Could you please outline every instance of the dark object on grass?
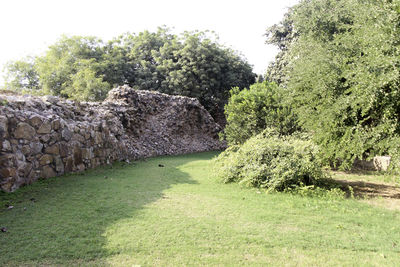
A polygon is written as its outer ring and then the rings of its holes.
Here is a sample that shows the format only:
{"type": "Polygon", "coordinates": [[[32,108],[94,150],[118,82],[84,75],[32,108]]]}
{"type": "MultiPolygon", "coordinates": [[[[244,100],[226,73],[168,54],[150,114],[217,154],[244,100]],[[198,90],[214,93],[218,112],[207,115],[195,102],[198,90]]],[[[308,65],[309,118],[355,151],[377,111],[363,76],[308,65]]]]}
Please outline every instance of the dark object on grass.
{"type": "Polygon", "coordinates": [[[36,199],[35,198],[31,198],[30,201],[35,202],[36,202],[36,199]]]}
{"type": "Polygon", "coordinates": [[[0,228],[1,232],[7,232],[7,228],[6,227],[2,227],[0,228]]]}
{"type": "Polygon", "coordinates": [[[108,177],[109,176],[104,176],[104,179],[107,179],[108,177]]]}
{"type": "Polygon", "coordinates": [[[164,167],[164,165],[160,164],[159,163],[158,167],[164,167]]]}

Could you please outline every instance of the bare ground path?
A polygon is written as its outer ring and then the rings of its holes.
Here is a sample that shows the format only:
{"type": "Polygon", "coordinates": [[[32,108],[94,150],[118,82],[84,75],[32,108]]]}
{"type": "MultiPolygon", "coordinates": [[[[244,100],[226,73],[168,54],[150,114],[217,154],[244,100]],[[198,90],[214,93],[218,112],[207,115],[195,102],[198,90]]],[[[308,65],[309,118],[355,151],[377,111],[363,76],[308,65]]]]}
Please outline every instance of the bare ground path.
{"type": "Polygon", "coordinates": [[[400,210],[400,184],[395,182],[396,177],[390,177],[382,175],[377,175],[373,173],[369,172],[359,172],[353,173],[339,172],[335,172],[333,175],[334,180],[339,183],[343,189],[348,190],[349,187],[351,187],[356,198],[362,199],[366,202],[370,204],[375,205],[382,206],[389,209],[400,210]],[[377,177],[379,179],[376,181],[377,177]]]}

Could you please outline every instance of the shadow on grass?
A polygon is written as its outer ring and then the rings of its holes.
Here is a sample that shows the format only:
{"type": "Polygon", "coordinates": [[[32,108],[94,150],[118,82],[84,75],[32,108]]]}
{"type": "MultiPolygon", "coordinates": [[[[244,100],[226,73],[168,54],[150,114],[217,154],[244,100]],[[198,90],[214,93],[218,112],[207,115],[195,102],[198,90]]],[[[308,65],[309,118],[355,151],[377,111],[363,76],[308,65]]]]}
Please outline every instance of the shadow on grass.
{"type": "Polygon", "coordinates": [[[209,159],[214,154],[206,153],[172,157],[159,157],[126,165],[119,163],[111,167],[103,167],[85,172],[83,175],[68,175],[39,182],[21,189],[14,193],[0,193],[0,227],[7,227],[7,232],[0,232],[0,266],[9,264],[14,265],[42,263],[49,264],[65,264],[69,262],[79,261],[100,263],[107,257],[116,253],[105,249],[106,241],[104,234],[107,227],[122,219],[137,216],[149,204],[163,197],[163,191],[175,185],[184,183],[197,184],[187,173],[181,172],[178,167],[191,161],[209,159]],[[13,205],[13,209],[6,209],[8,205],[13,205]]]}
{"type": "Polygon", "coordinates": [[[400,199],[400,188],[395,186],[379,183],[370,182],[362,181],[356,181],[342,180],[336,179],[335,181],[339,184],[341,188],[347,192],[349,191],[349,185],[353,190],[355,197],[364,198],[378,197],[389,198],[400,199]]]}

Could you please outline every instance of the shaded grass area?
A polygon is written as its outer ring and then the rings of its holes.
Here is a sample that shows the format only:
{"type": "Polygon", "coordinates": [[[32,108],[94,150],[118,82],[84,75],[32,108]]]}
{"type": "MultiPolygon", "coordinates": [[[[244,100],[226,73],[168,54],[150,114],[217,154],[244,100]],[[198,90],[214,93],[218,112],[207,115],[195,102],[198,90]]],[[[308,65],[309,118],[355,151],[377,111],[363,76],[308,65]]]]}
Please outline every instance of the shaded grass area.
{"type": "Polygon", "coordinates": [[[381,198],[400,199],[400,186],[399,182],[398,177],[381,174],[377,172],[357,172],[332,172],[332,177],[344,190],[350,186],[354,192],[354,196],[360,198],[381,198]]]}
{"type": "Polygon", "coordinates": [[[124,166],[117,164],[113,168],[105,167],[89,171],[82,175],[72,175],[46,180],[24,188],[13,194],[1,194],[0,226],[7,227],[8,232],[0,233],[0,265],[51,265],[70,266],[74,265],[95,266],[182,266],[195,265],[240,266],[244,265],[259,266],[271,265],[278,266],[398,266],[400,262],[400,212],[372,206],[354,199],[346,199],[330,197],[303,197],[294,194],[276,193],[267,195],[255,189],[245,189],[235,184],[221,185],[213,175],[211,160],[217,153],[201,153],[171,157],[159,157],[124,166]],[[5,208],[6,203],[15,207],[9,210],[5,208]],[[158,167],[159,163],[166,167],[158,167]]]}

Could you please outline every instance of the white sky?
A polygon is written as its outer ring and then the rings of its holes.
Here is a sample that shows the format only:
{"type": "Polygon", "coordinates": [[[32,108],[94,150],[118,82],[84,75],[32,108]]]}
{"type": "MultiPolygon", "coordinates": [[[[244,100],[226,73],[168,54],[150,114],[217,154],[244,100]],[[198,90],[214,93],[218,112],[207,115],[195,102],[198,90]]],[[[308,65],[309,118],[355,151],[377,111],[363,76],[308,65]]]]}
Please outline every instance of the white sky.
{"type": "MultiPolygon", "coordinates": [[[[263,74],[269,62],[272,61],[277,51],[274,47],[265,44],[265,29],[281,20],[287,8],[299,2],[299,0],[199,0],[114,0],[110,1],[100,0],[0,0],[0,71],[8,60],[16,60],[28,55],[40,55],[63,34],[72,35],[91,35],[99,37],[106,41],[127,31],[136,32],[147,30],[154,31],[159,26],[165,25],[173,29],[174,34],[189,30],[208,30],[215,31],[220,37],[221,42],[241,52],[253,66],[256,73],[263,74]]],[[[4,82],[0,73],[0,84],[4,82]]]]}

